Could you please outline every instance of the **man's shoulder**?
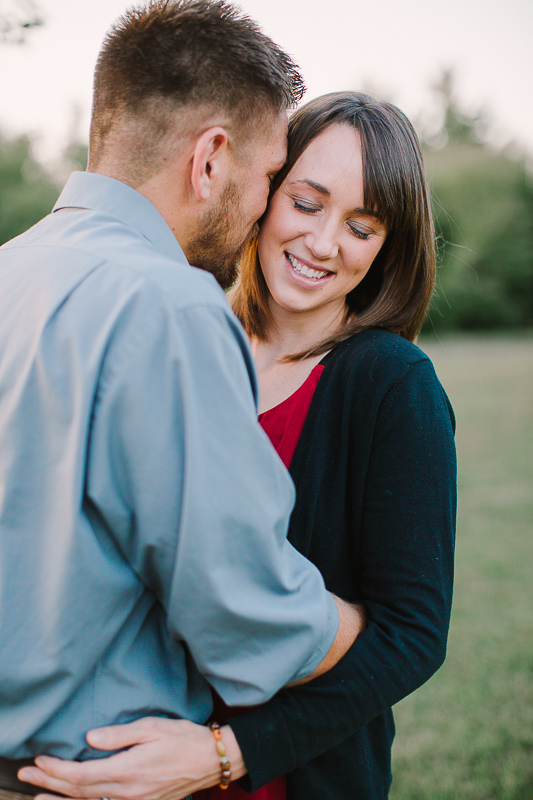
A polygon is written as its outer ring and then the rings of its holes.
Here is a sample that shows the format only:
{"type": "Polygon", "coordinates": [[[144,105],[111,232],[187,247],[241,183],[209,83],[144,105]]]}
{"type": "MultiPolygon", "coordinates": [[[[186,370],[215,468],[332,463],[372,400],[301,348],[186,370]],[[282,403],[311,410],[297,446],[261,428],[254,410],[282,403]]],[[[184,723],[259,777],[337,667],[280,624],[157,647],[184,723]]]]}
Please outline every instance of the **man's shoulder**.
{"type": "Polygon", "coordinates": [[[105,268],[119,277],[135,283],[140,291],[149,291],[160,295],[161,302],[177,311],[200,307],[218,308],[229,313],[229,307],[224,293],[214,278],[209,272],[195,268],[188,263],[184,256],[172,257],[162,252],[144,237],[137,237],[125,232],[120,242],[116,242],[101,252],[105,260],[105,268]]]}
{"type": "Polygon", "coordinates": [[[223,311],[229,310],[224,293],[210,273],[190,266],[179,246],[173,253],[166,252],[142,233],[107,214],[87,209],[63,210],[49,215],[23,234],[2,247],[4,257],[16,263],[32,264],[48,273],[50,278],[58,280],[67,272],[69,277],[68,283],[75,280],[79,291],[91,293],[95,289],[107,287],[107,291],[159,294],[161,302],[178,310],[198,306],[218,307],[223,311]]]}

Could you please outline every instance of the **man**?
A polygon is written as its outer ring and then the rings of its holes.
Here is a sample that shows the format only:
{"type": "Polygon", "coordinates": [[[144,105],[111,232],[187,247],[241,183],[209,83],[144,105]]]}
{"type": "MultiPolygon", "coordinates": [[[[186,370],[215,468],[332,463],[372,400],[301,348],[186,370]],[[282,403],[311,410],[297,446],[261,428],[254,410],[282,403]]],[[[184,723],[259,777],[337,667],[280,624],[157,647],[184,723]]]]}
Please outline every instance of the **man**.
{"type": "Polygon", "coordinates": [[[88,172],[72,175],[50,216],[0,250],[0,756],[0,788],[28,791],[13,778],[22,760],[44,752],[68,758],[90,758],[94,753],[83,737],[88,728],[152,714],[204,721],[211,711],[210,683],[230,705],[264,702],[281,686],[328,669],[352,642],[358,621],[349,611],[325,592],[320,574],[285,542],[285,533],[294,495],[291,484],[256,421],[254,370],[246,341],[210,271],[223,287],[232,284],[237,257],[252,226],[265,209],[270,179],[285,161],[286,109],[300,98],[303,84],[292,62],[253,23],[219,0],[159,1],[124,15],[105,40],[96,68],[88,172]]]}

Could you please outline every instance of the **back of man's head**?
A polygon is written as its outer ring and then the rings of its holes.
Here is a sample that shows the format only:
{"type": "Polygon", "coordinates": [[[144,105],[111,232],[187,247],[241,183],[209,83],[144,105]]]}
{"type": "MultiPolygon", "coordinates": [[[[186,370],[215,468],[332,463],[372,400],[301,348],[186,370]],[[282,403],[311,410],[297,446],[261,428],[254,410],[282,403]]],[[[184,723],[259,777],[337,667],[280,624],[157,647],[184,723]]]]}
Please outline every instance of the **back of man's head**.
{"type": "Polygon", "coordinates": [[[190,135],[201,114],[221,113],[237,147],[270,115],[277,115],[296,104],[304,92],[302,79],[293,61],[246,16],[224,0],[153,0],[148,5],[129,9],[114,25],[104,40],[95,71],[90,150],[90,168],[96,169],[109,140],[117,140],[130,173],[138,173],[132,182],[145,180],[157,163],[159,147],[171,135],[177,140],[190,135]]]}

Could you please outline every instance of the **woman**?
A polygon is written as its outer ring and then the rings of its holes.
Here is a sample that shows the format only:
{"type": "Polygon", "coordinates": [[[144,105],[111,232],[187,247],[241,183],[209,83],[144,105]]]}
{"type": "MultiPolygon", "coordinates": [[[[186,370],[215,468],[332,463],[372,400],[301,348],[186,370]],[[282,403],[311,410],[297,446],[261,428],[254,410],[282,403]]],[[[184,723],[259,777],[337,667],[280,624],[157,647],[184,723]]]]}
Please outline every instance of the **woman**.
{"type": "MultiPolygon", "coordinates": [[[[391,706],[426,681],[444,660],[451,602],[455,505],[455,466],[452,411],[427,357],[412,343],[419,330],[431,296],[435,274],[434,239],[427,188],[417,139],[407,118],[393,106],[353,92],[331,94],[308,103],[291,117],[288,162],[276,179],[259,234],[242,259],[240,282],[231,292],[232,305],[251,338],[260,382],[260,419],[294,478],[298,494],[288,537],[322,571],[328,589],[346,599],[365,603],[369,623],[342,661],[327,674],[307,685],[285,689],[268,703],[231,719],[222,736],[236,736],[248,773],[241,783],[252,791],[285,774],[286,779],[263,791],[262,797],[302,800],[386,799],[391,781],[390,757],[394,728],[391,706]]],[[[162,771],[160,755],[147,760],[128,786],[98,781],[94,762],[80,777],[93,776],[82,796],[129,797],[134,791],[150,798],[176,797],[207,784],[200,778],[210,746],[216,763],[214,744],[201,726],[166,720],[154,723],[161,752],[170,753],[171,731],[185,725],[189,784],[177,776],[183,767],[162,771]]],[[[60,775],[73,776],[53,760],[46,764],[60,775]]],[[[114,759],[131,759],[136,757],[134,749],[114,759]]],[[[47,784],[68,793],[70,784],[47,784]]],[[[130,732],[128,744],[140,740],[130,732]]]]}

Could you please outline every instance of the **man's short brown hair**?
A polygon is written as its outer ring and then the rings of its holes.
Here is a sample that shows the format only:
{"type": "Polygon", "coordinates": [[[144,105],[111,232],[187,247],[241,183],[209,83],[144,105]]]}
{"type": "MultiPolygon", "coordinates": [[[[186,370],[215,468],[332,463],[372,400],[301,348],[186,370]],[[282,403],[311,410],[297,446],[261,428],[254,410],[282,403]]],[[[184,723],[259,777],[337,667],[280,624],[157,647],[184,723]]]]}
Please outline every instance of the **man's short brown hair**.
{"type": "Polygon", "coordinates": [[[184,124],[194,108],[223,112],[234,129],[236,140],[246,136],[252,125],[268,114],[277,114],[297,104],[304,91],[303,81],[294,62],[245,15],[224,0],[153,0],[146,5],[130,9],[115,23],[105,38],[96,66],[91,131],[91,161],[97,163],[104,141],[118,120],[127,122],[137,140],[137,154],[147,158],[149,146],[154,149],[175,123],[177,111],[183,111],[184,124]]]}

